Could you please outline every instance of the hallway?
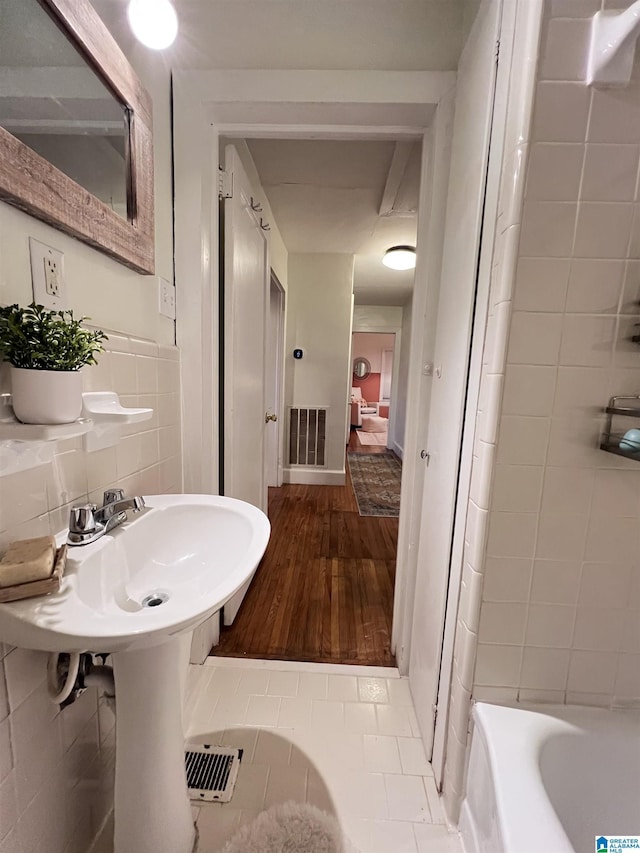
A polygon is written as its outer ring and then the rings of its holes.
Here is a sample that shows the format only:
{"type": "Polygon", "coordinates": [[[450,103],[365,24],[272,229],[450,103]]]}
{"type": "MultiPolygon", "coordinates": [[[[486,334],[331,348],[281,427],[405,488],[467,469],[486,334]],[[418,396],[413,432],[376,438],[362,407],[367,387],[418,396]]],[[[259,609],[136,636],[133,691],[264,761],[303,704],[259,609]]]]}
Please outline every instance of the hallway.
{"type": "MultiPolygon", "coordinates": [[[[358,512],[347,465],[347,483],[343,486],[286,485],[269,490],[269,515],[272,526],[270,543],[233,626],[222,629],[220,643],[210,654],[220,656],[385,666],[396,665],[390,647],[398,519],[385,517],[361,517],[358,512]]],[[[350,452],[383,452],[386,448],[362,447],[352,431],[348,448],[350,452]]]]}

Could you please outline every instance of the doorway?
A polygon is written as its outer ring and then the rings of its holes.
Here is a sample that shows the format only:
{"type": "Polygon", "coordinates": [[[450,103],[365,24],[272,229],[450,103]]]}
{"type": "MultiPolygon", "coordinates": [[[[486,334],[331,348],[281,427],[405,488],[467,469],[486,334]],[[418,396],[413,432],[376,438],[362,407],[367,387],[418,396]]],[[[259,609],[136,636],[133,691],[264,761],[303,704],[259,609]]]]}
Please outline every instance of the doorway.
{"type": "MultiPolygon", "coordinates": [[[[386,248],[395,242],[415,243],[421,154],[420,144],[388,140],[328,141],[224,138],[226,184],[230,189],[224,197],[225,353],[225,436],[232,432],[235,410],[243,413],[242,432],[256,436],[252,446],[239,448],[239,424],[224,446],[225,470],[234,466],[228,450],[244,455],[240,473],[251,475],[246,460],[253,448],[253,464],[259,466],[260,448],[264,448],[272,539],[241,606],[235,596],[233,618],[225,610],[221,641],[212,654],[351,664],[394,665],[391,638],[400,492],[400,462],[386,446],[397,408],[406,407],[406,386],[399,400],[398,371],[394,351],[409,346],[410,334],[401,335],[403,304],[412,286],[413,274],[386,269],[381,262],[386,248]],[[262,298],[264,277],[259,248],[266,232],[273,266],[278,265],[284,281],[279,282],[274,270],[265,302],[264,421],[255,366],[237,374],[228,367],[234,362],[245,364],[244,356],[228,350],[236,342],[253,352],[263,331],[256,309],[262,298]],[[355,388],[350,359],[363,345],[370,369],[363,390],[375,399],[373,411],[346,403],[355,388]],[[394,320],[388,332],[353,333],[353,298],[394,320]],[[354,437],[348,455],[359,454],[347,464],[344,436],[355,407],[364,438],[379,438],[378,425],[385,426],[383,439],[370,446],[354,437]],[[226,228],[237,221],[247,225],[247,236],[226,228]],[[245,275],[252,269],[254,299],[250,298],[245,275]]],[[[226,479],[225,495],[243,497],[232,489],[241,482],[226,479]]]]}

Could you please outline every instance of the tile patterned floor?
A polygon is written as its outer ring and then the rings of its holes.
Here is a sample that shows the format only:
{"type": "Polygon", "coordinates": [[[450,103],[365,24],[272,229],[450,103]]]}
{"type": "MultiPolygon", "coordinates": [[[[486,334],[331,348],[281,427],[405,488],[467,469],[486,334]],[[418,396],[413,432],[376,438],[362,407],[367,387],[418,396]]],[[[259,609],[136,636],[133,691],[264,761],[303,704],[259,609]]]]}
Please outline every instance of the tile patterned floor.
{"type": "Polygon", "coordinates": [[[255,817],[260,810],[288,800],[306,801],[334,814],[360,853],[457,853],[462,850],[458,835],[447,828],[430,767],[425,756],[407,683],[394,669],[210,658],[204,667],[191,667],[188,676],[185,725],[188,739],[244,747],[244,755],[233,800],[227,804],[208,804],[194,809],[200,832],[199,853],[216,853],[239,826],[255,817]]]}
{"type": "MultiPolygon", "coordinates": [[[[431,770],[424,753],[407,681],[395,669],[218,658],[209,658],[205,666],[190,666],[187,683],[185,724],[187,739],[244,748],[244,753],[233,798],[229,804],[204,804],[193,809],[200,833],[199,853],[217,853],[240,826],[254,819],[261,810],[288,800],[308,802],[335,815],[359,853],[463,853],[458,835],[447,828],[431,770]]],[[[112,853],[112,822],[91,853],[112,853]]]]}

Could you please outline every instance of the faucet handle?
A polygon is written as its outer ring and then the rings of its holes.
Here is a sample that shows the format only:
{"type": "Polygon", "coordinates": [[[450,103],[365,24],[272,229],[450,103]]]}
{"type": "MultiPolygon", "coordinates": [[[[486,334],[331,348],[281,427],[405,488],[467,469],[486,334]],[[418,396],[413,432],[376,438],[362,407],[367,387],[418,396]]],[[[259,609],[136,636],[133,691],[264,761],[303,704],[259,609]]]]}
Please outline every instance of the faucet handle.
{"type": "Polygon", "coordinates": [[[77,505],[72,507],[70,512],[69,531],[73,533],[90,533],[95,531],[96,527],[95,515],[96,505],[92,503],[77,505]]]}
{"type": "Polygon", "coordinates": [[[116,488],[105,490],[103,497],[103,505],[105,506],[116,501],[124,499],[125,496],[124,489],[116,488]]]}

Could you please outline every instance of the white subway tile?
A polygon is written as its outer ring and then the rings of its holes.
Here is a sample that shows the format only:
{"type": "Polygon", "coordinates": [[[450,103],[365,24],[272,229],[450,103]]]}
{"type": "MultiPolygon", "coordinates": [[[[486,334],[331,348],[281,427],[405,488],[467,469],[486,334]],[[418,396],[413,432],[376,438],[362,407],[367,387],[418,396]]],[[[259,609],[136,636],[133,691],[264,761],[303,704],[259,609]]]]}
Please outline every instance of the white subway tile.
{"type": "Polygon", "coordinates": [[[293,697],[297,696],[298,682],[298,674],[295,672],[276,672],[269,673],[269,680],[267,690],[267,695],[274,696],[289,697],[293,697]]]}
{"type": "Polygon", "coordinates": [[[566,304],[566,311],[572,313],[595,314],[617,313],[625,271],[625,262],[621,260],[607,260],[574,258],[571,263],[569,282],[566,304]]]}
{"type": "Polygon", "coordinates": [[[607,369],[603,367],[559,367],[558,372],[555,395],[553,403],[553,414],[564,418],[568,417],[573,418],[576,424],[584,423],[585,416],[591,418],[601,413],[604,403],[607,399],[609,376],[607,369]]]}
{"type": "Polygon", "coordinates": [[[588,142],[612,143],[640,143],[640,103],[634,95],[634,89],[593,88],[593,100],[587,136],[588,142]]]}
{"type": "Polygon", "coordinates": [[[475,677],[475,684],[484,686],[503,687],[516,687],[520,682],[520,671],[522,656],[522,648],[518,646],[496,645],[478,644],[475,677]]]}
{"type": "Polygon", "coordinates": [[[543,468],[539,466],[498,464],[495,468],[492,501],[493,511],[535,512],[539,510],[542,487],[543,468]]]}
{"type": "Polygon", "coordinates": [[[530,604],[528,611],[528,616],[525,645],[544,647],[549,646],[555,648],[570,648],[574,628],[575,608],[570,606],[551,604],[530,604]]]}
{"type": "Polygon", "coordinates": [[[558,514],[540,514],[536,549],[536,557],[544,559],[565,560],[573,560],[580,559],[584,553],[586,533],[589,519],[584,515],[558,514]]]}
{"type": "MultiPolygon", "coordinates": [[[[530,257],[560,258],[570,256],[578,207],[575,203],[557,202],[528,201],[525,205],[521,233],[520,251],[523,256],[530,257]]],[[[627,240],[631,229],[631,219],[629,214],[627,240]]]]}
{"type": "Polygon", "coordinates": [[[587,562],[583,567],[579,599],[580,606],[588,607],[621,608],[625,607],[629,600],[629,594],[631,582],[633,563],[623,564],[604,562],[599,563],[587,562]]]}
{"type": "Polygon", "coordinates": [[[345,716],[345,728],[348,732],[352,732],[358,734],[375,734],[377,731],[377,723],[375,711],[376,706],[372,703],[359,702],[357,703],[347,703],[344,708],[345,716]]]}
{"type": "Polygon", "coordinates": [[[396,853],[416,853],[416,844],[412,822],[392,820],[375,820],[370,823],[371,846],[366,848],[371,853],[387,853],[392,850],[396,853]]]}
{"type": "Polygon", "coordinates": [[[532,561],[527,559],[488,557],[485,564],[483,595],[484,601],[501,601],[524,602],[528,600],[532,569],[532,561]]]}
{"type": "Polygon", "coordinates": [[[610,652],[576,650],[572,651],[567,684],[567,690],[575,692],[594,693],[609,693],[613,691],[616,674],[616,665],[617,657],[616,653],[610,652]]]}
{"type": "Polygon", "coordinates": [[[506,463],[538,465],[545,463],[550,426],[550,420],[542,417],[529,417],[513,415],[503,415],[500,424],[497,459],[497,463],[506,463]]]}
{"type": "Polygon", "coordinates": [[[537,143],[530,147],[530,159],[527,172],[526,197],[528,200],[543,201],[575,201],[579,193],[584,154],[584,150],[581,144],[574,145],[537,143]]]}
{"type": "Polygon", "coordinates": [[[111,372],[113,387],[112,389],[119,394],[136,394],[138,390],[137,385],[136,362],[136,357],[130,354],[113,352],[110,357],[111,372]]]}
{"type": "Polygon", "coordinates": [[[627,609],[623,616],[624,622],[623,633],[621,645],[622,651],[640,654],[640,617],[636,610],[627,609]]]}
{"type": "Polygon", "coordinates": [[[388,804],[388,815],[391,820],[404,820],[414,822],[431,822],[431,814],[422,777],[384,774],[384,779],[388,804]]]}
{"type": "Polygon", "coordinates": [[[554,365],[558,363],[563,326],[561,314],[522,312],[514,312],[511,322],[511,328],[509,346],[507,359],[509,364],[540,365],[554,365]]]}
{"type": "Polygon", "coordinates": [[[567,18],[565,19],[552,19],[548,22],[546,30],[546,37],[543,41],[541,55],[540,78],[548,80],[584,80],[586,71],[586,62],[591,30],[590,21],[582,19],[567,18]]]}
{"type": "Polygon", "coordinates": [[[508,365],[506,375],[503,402],[503,414],[510,414],[530,416],[546,416],[552,413],[557,371],[556,367],[520,365],[508,365]]]}
{"type": "Polygon", "coordinates": [[[364,702],[385,703],[389,703],[389,696],[385,679],[374,677],[363,677],[358,677],[358,688],[360,701],[364,702]]]}
{"type": "Polygon", "coordinates": [[[434,774],[426,756],[423,741],[419,738],[398,737],[397,741],[403,774],[425,776],[434,774]]]}
{"type": "Polygon", "coordinates": [[[595,477],[592,512],[597,515],[605,515],[640,518],[640,485],[636,471],[628,471],[605,469],[595,471],[595,477]]]}
{"type": "Polygon", "coordinates": [[[376,709],[377,725],[379,733],[384,735],[409,737],[413,735],[411,715],[412,708],[401,706],[396,707],[388,704],[377,704],[376,709]]]}
{"type": "Polygon", "coordinates": [[[541,82],[537,85],[532,130],[532,138],[537,141],[554,142],[582,142],[585,138],[591,95],[590,89],[580,82],[541,82]]]}
{"type": "Polygon", "coordinates": [[[560,364],[564,366],[606,367],[610,364],[615,340],[615,318],[604,316],[575,314],[566,316],[563,324],[562,339],[560,350],[560,364]]]}
{"type": "Polygon", "coordinates": [[[621,645],[624,622],[624,611],[608,609],[604,607],[581,607],[577,610],[575,629],[572,645],[574,649],[602,651],[618,651],[621,645]]]}
{"type": "Polygon", "coordinates": [[[614,692],[617,699],[640,699],[640,655],[636,654],[623,654],[619,656],[614,692]]]}
{"type": "Polygon", "coordinates": [[[46,681],[47,653],[15,648],[4,658],[4,664],[9,702],[11,711],[15,711],[37,688],[42,686],[46,681]]]}
{"type": "Polygon", "coordinates": [[[549,604],[576,604],[580,590],[582,567],[581,561],[535,560],[533,566],[533,573],[530,598],[531,602],[549,604]]]}
{"type": "Polygon", "coordinates": [[[622,302],[620,309],[621,313],[637,315],[640,311],[640,260],[627,260],[625,269],[622,302]]]}
{"type": "Polygon", "coordinates": [[[546,514],[564,513],[589,514],[593,489],[594,473],[592,469],[549,466],[545,469],[541,511],[546,514]]]}
{"type": "Polygon", "coordinates": [[[639,149],[638,145],[588,144],[586,148],[582,185],[580,197],[586,201],[630,201],[634,200],[635,181],[630,179],[637,174],[639,158],[639,149]]]}
{"type": "Polygon", "coordinates": [[[637,560],[638,550],[638,523],[636,519],[630,518],[608,517],[592,517],[589,526],[585,559],[591,562],[607,562],[618,563],[631,562],[637,560]]]}
{"type": "Polygon", "coordinates": [[[364,734],[363,739],[364,761],[364,766],[366,770],[374,772],[391,773],[401,773],[402,771],[396,736],[372,735],[364,734]]]}
{"type": "Polygon", "coordinates": [[[530,513],[492,512],[490,522],[487,549],[488,556],[507,557],[532,557],[534,552],[537,522],[537,514],[530,513]]]}
{"type": "Polygon", "coordinates": [[[571,265],[569,260],[552,258],[533,258],[521,257],[518,263],[514,302],[514,309],[518,311],[559,312],[563,311],[566,299],[569,276],[571,265]]]}
{"type": "Polygon", "coordinates": [[[479,643],[491,643],[515,645],[522,644],[525,633],[527,606],[523,603],[501,602],[484,602],[480,614],[479,643]]]}
{"type": "Polygon", "coordinates": [[[584,417],[588,410],[579,417],[554,417],[551,421],[547,459],[549,465],[558,466],[581,467],[596,467],[601,460],[603,454],[599,449],[599,440],[602,424],[602,417],[584,417]]]}
{"type": "Polygon", "coordinates": [[[246,725],[258,727],[272,727],[277,726],[280,709],[280,698],[278,697],[259,695],[250,695],[245,720],[246,725]]]}
{"type": "Polygon", "coordinates": [[[352,676],[334,675],[329,675],[328,682],[328,699],[343,702],[357,702],[359,698],[358,691],[358,685],[356,677],[352,676]]]}
{"type": "Polygon", "coordinates": [[[576,257],[611,259],[626,258],[631,233],[634,208],[630,203],[581,202],[578,209],[575,238],[574,253],[576,257]]]}
{"type": "Polygon", "coordinates": [[[567,649],[528,647],[524,649],[520,685],[523,688],[551,690],[564,690],[566,686],[571,651],[567,649]]]}

